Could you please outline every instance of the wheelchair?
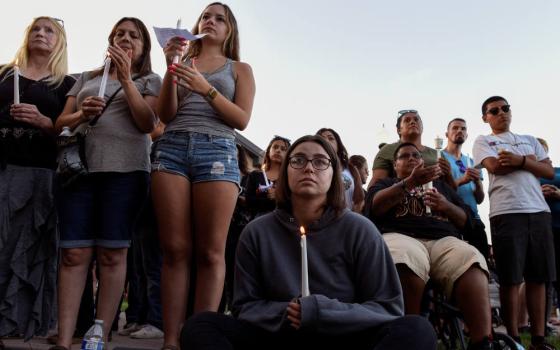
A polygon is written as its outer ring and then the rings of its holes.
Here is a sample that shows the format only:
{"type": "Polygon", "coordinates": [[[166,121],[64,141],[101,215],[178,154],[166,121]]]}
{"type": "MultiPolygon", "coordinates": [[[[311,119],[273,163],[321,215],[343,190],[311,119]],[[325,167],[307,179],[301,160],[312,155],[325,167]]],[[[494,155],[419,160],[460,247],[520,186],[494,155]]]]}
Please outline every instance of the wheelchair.
{"type": "MultiPolygon", "coordinates": [[[[467,350],[468,346],[464,328],[464,319],[462,314],[459,309],[446,300],[445,296],[434,288],[430,280],[426,286],[422,308],[424,314],[433,325],[439,341],[442,347],[447,350],[467,350]]],[[[492,336],[494,349],[499,350],[517,350],[517,343],[505,333],[497,332],[492,327],[492,336]]]]}

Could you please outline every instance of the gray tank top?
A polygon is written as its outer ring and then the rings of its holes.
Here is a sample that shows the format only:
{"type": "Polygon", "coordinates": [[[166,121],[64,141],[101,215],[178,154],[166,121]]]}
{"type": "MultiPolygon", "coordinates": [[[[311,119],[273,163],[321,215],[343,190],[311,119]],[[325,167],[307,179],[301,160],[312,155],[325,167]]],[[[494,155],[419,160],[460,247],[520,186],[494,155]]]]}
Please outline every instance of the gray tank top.
{"type": "MultiPolygon", "coordinates": [[[[178,108],[176,116],[167,126],[165,131],[195,132],[231,138],[235,137],[234,129],[225,123],[203,96],[184,88],[178,87],[178,108]]],[[[225,97],[232,102],[235,94],[235,80],[233,70],[233,61],[228,58],[223,66],[210,73],[202,73],[208,82],[213,86],[225,97]]],[[[190,60],[186,62],[190,63],[190,60]]]]}

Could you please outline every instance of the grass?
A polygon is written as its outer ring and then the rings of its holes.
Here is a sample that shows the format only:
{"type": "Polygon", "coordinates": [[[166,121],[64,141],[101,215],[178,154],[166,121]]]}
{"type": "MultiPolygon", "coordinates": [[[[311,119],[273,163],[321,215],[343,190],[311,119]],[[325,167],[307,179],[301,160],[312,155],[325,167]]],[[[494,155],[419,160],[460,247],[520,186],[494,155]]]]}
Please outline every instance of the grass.
{"type": "MultiPolygon", "coordinates": [[[[557,336],[551,336],[547,337],[545,341],[550,344],[554,346],[556,349],[560,349],[560,340],[559,336],[555,335],[557,336]]],[[[522,344],[526,349],[529,347],[530,343],[531,337],[529,333],[522,333],[521,336],[522,344]]]]}

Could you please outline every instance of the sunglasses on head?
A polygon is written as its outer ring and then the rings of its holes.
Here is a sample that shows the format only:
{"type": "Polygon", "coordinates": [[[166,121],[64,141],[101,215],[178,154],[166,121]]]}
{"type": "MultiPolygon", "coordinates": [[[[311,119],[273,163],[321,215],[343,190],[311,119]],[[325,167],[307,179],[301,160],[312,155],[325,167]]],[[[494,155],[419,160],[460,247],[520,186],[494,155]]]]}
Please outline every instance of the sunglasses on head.
{"type": "Polygon", "coordinates": [[[461,173],[465,173],[467,169],[465,165],[464,164],[461,159],[458,160],[457,161],[456,159],[455,164],[458,166],[461,173]]]}
{"type": "Polygon", "coordinates": [[[494,116],[498,115],[500,110],[500,109],[505,113],[509,112],[511,106],[509,105],[504,105],[500,107],[495,107],[488,110],[487,109],[487,113],[489,113],[494,116]]]}
{"type": "Polygon", "coordinates": [[[63,19],[51,17],[54,20],[60,24],[62,28],[66,27],[64,25],[64,21],[63,19]]]}
{"type": "Polygon", "coordinates": [[[405,114],[410,113],[416,113],[416,114],[418,113],[417,110],[410,109],[408,110],[402,110],[398,111],[398,115],[399,117],[405,114]]]}

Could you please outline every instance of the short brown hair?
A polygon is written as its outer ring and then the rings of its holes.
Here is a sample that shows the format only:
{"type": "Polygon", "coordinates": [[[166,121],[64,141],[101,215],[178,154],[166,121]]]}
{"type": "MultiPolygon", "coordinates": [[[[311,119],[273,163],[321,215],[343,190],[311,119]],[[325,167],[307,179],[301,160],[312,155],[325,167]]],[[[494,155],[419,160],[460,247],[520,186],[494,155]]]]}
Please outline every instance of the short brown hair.
{"type": "Polygon", "coordinates": [[[336,215],[340,215],[346,206],[342,178],[340,162],[337,155],[331,145],[323,137],[316,135],[306,135],[296,140],[290,147],[282,164],[276,187],[276,200],[278,207],[286,210],[292,213],[291,190],[289,187],[287,169],[289,165],[289,160],[292,153],[297,146],[305,142],[313,142],[319,144],[327,153],[333,169],[333,175],[331,184],[327,193],[327,201],[326,206],[334,209],[336,215]]]}

